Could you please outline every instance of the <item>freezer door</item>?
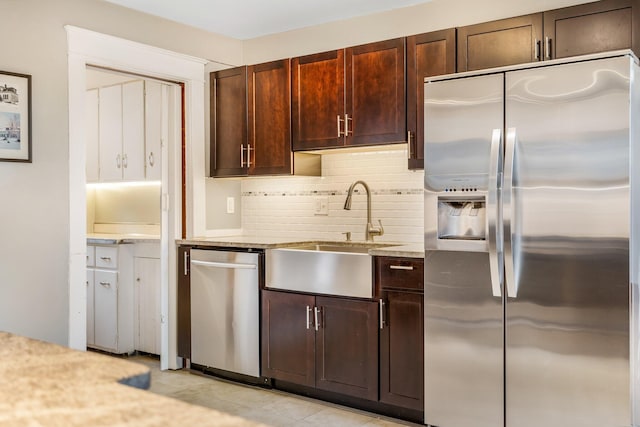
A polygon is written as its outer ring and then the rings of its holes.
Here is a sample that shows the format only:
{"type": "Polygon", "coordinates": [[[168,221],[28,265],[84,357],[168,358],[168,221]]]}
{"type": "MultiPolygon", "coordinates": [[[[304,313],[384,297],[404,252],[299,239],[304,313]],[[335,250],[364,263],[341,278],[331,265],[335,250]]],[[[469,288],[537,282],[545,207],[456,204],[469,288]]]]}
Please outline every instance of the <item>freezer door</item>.
{"type": "Polygon", "coordinates": [[[629,80],[630,58],[618,58],[560,65],[506,73],[506,140],[504,200],[506,282],[507,286],[505,350],[506,427],[630,426],[629,339],[629,80]]]}
{"type": "MultiPolygon", "coordinates": [[[[496,206],[496,176],[500,158],[504,108],[503,73],[463,79],[436,82],[425,85],[425,253],[424,331],[425,379],[425,424],[443,427],[495,427],[503,425],[503,314],[502,291],[499,278],[492,282],[492,273],[500,273],[491,265],[497,265],[495,235],[496,210],[489,207],[496,206]],[[475,234],[485,236],[486,240],[455,239],[460,233],[451,233],[453,238],[444,238],[437,208],[450,203],[448,211],[454,217],[456,205],[476,204],[477,200],[486,201],[486,228],[475,234]],[[458,250],[443,250],[443,243],[459,243],[447,245],[458,250]]],[[[476,220],[483,222],[479,214],[476,220]]]]}

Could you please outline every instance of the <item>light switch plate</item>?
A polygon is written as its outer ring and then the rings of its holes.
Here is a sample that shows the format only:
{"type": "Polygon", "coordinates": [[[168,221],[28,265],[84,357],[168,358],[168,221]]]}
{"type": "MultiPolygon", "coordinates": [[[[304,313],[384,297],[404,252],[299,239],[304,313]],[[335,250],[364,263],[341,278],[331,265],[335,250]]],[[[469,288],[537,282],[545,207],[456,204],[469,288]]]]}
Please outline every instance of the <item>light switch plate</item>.
{"type": "Polygon", "coordinates": [[[233,197],[227,197],[227,206],[226,211],[228,214],[232,214],[235,213],[235,198],[233,197]]]}
{"type": "Polygon", "coordinates": [[[328,215],[328,197],[316,197],[314,201],[314,214],[318,216],[321,215],[328,215]]]}

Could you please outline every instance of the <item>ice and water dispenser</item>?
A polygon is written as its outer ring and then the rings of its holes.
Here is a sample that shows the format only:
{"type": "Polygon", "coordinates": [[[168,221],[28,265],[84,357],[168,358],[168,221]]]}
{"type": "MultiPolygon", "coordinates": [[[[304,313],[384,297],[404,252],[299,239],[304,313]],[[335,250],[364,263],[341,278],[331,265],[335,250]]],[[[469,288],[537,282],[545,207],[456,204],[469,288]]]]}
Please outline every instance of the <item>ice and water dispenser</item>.
{"type": "Polygon", "coordinates": [[[445,197],[438,197],[437,208],[438,212],[437,217],[438,226],[437,233],[439,239],[483,240],[485,240],[486,234],[486,203],[484,198],[458,199],[453,199],[445,197]]]}

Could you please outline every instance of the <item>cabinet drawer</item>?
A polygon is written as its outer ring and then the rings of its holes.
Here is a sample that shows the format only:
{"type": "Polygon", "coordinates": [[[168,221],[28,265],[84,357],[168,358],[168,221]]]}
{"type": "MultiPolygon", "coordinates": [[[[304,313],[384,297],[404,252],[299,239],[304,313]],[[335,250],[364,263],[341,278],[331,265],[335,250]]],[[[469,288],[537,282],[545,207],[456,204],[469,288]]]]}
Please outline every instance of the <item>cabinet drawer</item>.
{"type": "Polygon", "coordinates": [[[86,261],[86,265],[87,267],[91,267],[95,266],[95,247],[93,246],[87,246],[86,261]]]}
{"type": "Polygon", "coordinates": [[[375,272],[377,285],[381,288],[390,289],[402,289],[423,291],[424,287],[424,259],[419,259],[396,257],[375,257],[375,272]]]}
{"type": "Polygon", "coordinates": [[[117,247],[107,247],[99,246],[95,248],[95,266],[102,268],[117,268],[118,264],[117,259],[118,251],[117,247]]]}

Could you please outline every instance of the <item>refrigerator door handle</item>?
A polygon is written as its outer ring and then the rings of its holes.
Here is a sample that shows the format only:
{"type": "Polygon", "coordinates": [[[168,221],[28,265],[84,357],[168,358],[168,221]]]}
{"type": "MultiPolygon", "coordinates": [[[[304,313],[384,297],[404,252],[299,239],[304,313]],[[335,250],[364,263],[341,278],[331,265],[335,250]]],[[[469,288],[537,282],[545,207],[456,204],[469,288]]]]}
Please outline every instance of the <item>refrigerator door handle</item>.
{"type": "Polygon", "coordinates": [[[513,201],[514,197],[513,184],[514,172],[515,150],[517,142],[517,133],[516,128],[509,128],[507,131],[505,156],[504,179],[503,210],[504,247],[505,279],[507,291],[507,296],[511,298],[516,298],[518,289],[515,275],[514,254],[514,240],[515,235],[514,224],[514,210],[513,201]]]}
{"type": "Polygon", "coordinates": [[[490,266],[492,293],[494,297],[502,297],[503,268],[502,223],[501,206],[500,202],[502,185],[502,154],[503,150],[502,129],[494,129],[492,134],[490,159],[489,182],[487,200],[487,220],[490,266]]]}

